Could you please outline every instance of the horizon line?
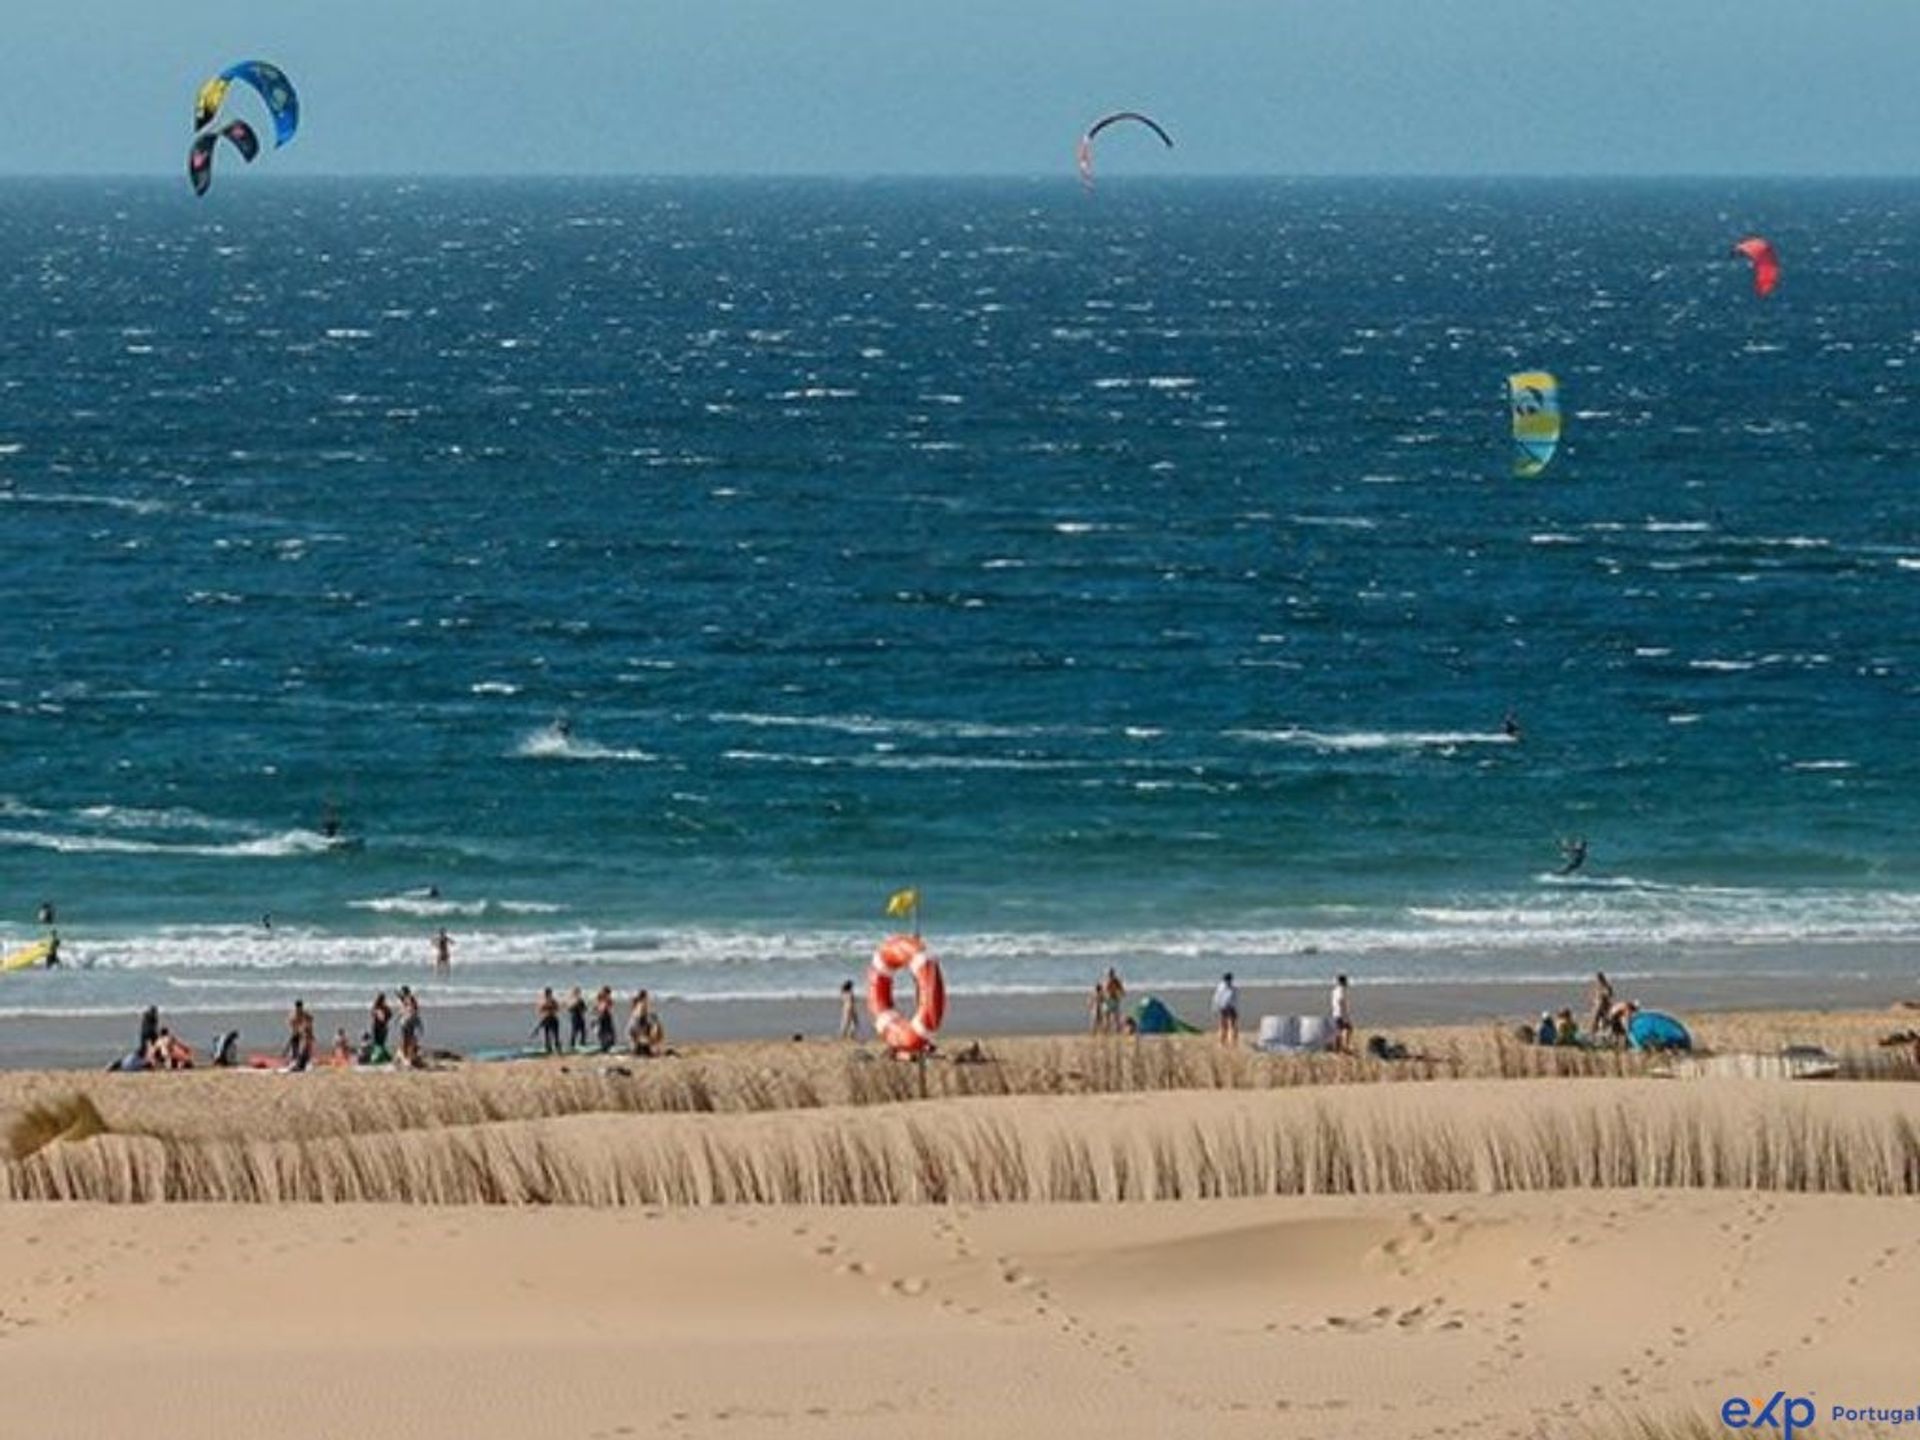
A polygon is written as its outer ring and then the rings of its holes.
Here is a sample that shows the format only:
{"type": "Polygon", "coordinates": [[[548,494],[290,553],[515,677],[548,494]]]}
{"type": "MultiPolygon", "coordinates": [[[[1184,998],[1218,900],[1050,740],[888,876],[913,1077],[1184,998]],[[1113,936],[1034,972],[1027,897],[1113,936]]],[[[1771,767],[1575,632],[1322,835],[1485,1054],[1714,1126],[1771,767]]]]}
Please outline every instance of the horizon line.
{"type": "MultiPolygon", "coordinates": [[[[1297,183],[1377,181],[1439,183],[1518,182],[1742,182],[1787,183],[1920,181],[1920,171],[1572,171],[1231,171],[1131,174],[1102,177],[1101,188],[1182,183],[1253,181],[1297,183]]],[[[280,186],[304,182],[357,180],[405,182],[445,181],[814,182],[859,183],[898,181],[966,183],[988,181],[1080,185],[1073,170],[1021,171],[591,171],[345,170],[252,175],[247,183],[280,186]]],[[[30,181],[177,183],[176,173],[144,171],[0,171],[0,183],[30,181]]]]}

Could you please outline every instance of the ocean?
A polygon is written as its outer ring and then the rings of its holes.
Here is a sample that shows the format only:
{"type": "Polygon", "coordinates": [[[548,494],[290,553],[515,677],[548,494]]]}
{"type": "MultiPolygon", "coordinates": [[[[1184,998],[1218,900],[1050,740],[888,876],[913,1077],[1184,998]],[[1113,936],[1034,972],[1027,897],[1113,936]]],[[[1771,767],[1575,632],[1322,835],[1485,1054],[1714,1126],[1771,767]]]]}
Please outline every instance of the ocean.
{"type": "Polygon", "coordinates": [[[866,963],[892,891],[915,885],[956,996],[1083,990],[1109,962],[1140,986],[1319,979],[1338,963],[1369,985],[1574,976],[1597,955],[1626,974],[1822,966],[1905,977],[1920,930],[1920,183],[1306,182],[845,181],[277,181],[230,169],[201,203],[178,181],[0,183],[0,944],[31,940],[40,902],[57,904],[66,968],[0,975],[0,1017],[359,1005],[406,979],[436,1007],[523,1002],[542,984],[640,986],[686,1001],[827,994],[866,963]],[[1511,477],[1505,376],[1535,366],[1560,377],[1566,436],[1545,476],[1511,477]],[[1785,278],[1762,302],[1729,247],[1751,231],[1775,241],[1785,278]],[[453,933],[453,975],[427,976],[429,935],[453,933]],[[1561,878],[1560,840],[1586,837],[1587,866],[1561,878]]]}

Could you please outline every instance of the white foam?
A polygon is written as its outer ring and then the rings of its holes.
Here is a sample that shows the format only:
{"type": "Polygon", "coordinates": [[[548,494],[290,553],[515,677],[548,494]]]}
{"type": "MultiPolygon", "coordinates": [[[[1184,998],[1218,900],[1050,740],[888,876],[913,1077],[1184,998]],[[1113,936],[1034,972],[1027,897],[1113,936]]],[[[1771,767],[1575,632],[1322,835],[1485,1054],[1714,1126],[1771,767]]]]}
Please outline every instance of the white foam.
{"type": "Polygon", "coordinates": [[[1293,745],[1328,751],[1358,751],[1444,749],[1472,745],[1511,745],[1517,743],[1516,737],[1500,732],[1428,731],[1372,731],[1324,732],[1298,727],[1278,729],[1241,729],[1226,732],[1230,738],[1259,743],[1293,745]]]}
{"type": "Polygon", "coordinates": [[[161,501],[81,492],[30,492],[9,490],[0,492],[0,502],[20,504],[37,504],[53,506],[73,506],[106,508],[144,515],[165,512],[169,507],[161,501]]]}
{"type": "Polygon", "coordinates": [[[78,820],[116,830],[179,830],[226,834],[245,834],[251,828],[238,822],[217,819],[187,808],[149,809],[108,804],[97,804],[78,808],[72,813],[78,820]]]}
{"type": "Polygon", "coordinates": [[[563,913],[566,907],[555,903],[526,901],[499,901],[485,898],[471,901],[459,901],[415,891],[401,894],[349,901],[349,908],[380,914],[427,918],[469,917],[476,918],[492,915],[547,915],[563,913]]]}
{"type": "Polygon", "coordinates": [[[351,843],[315,832],[295,829],[275,834],[224,843],[177,843],[115,836],[76,834],[39,830],[0,830],[0,847],[38,848],[62,853],[190,856],[210,858],[265,859],[307,856],[348,848],[351,843]]]}
{"type": "Polygon", "coordinates": [[[1112,768],[1109,763],[1089,760],[938,754],[908,755],[885,753],[830,755],[811,753],[730,749],[723,752],[721,758],[738,763],[784,765],[815,769],[835,767],[901,771],[1062,772],[1112,768]]]}
{"type": "Polygon", "coordinates": [[[523,737],[511,754],[520,758],[580,762],[656,763],[659,757],[654,753],[634,748],[611,747],[562,733],[550,726],[523,737]]]}
{"type": "Polygon", "coordinates": [[[1075,727],[1053,726],[1017,726],[974,721],[892,718],[857,712],[842,714],[789,714],[774,712],[720,711],[707,717],[716,722],[762,728],[790,728],[815,729],[861,736],[904,735],[936,739],[959,738],[1028,738],[1046,735],[1089,734],[1098,732],[1075,727]]]}

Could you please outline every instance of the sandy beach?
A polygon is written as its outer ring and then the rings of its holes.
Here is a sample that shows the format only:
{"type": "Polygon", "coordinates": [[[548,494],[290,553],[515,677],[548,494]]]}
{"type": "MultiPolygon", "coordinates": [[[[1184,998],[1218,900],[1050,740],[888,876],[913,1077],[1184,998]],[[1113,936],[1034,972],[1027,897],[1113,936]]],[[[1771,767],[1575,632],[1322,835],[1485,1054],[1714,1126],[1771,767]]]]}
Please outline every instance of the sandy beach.
{"type": "Polygon", "coordinates": [[[1633,1192],[1141,1205],[1116,1213],[1073,1206],[647,1211],[10,1207],[0,1214],[0,1244],[8,1255],[0,1365],[10,1413],[52,1440],[140,1432],[155,1418],[218,1415],[222,1431],[297,1436],[624,1436],[926,1435],[1549,1436],[1630,1414],[1712,1413],[1726,1397],[1795,1389],[1890,1403],[1911,1390],[1909,1337],[1920,1320],[1912,1199],[1633,1192]]]}
{"type": "Polygon", "coordinates": [[[1559,1436],[1682,1423],[1781,1388],[1853,1407],[1909,1403],[1920,1097],[1912,1055],[1877,1045],[1905,1012],[1742,1012],[1703,1019],[1699,1038],[1724,1055],[1822,1043],[1860,1080],[1721,1079],[1645,1057],[1522,1048],[1490,1025],[1407,1030],[1424,1062],[1226,1054],[1208,1040],[988,1039],[983,1063],[906,1066],[828,1042],[689,1045],[672,1059],[532,1061],[403,1074],[9,1072],[0,1081],[13,1158],[0,1168],[0,1385],[37,1436],[127,1434],[161,1416],[220,1414],[222,1428],[296,1436],[579,1436],[936,1435],[1559,1436]]]}
{"type": "MultiPolygon", "coordinates": [[[[1641,959],[1625,971],[1607,952],[1568,951],[1542,966],[1561,978],[1376,983],[1374,976],[1417,971],[1413,956],[1323,956],[1327,978],[1343,970],[1355,975],[1359,1021],[1368,1028],[1455,1027],[1534,1020],[1545,1005],[1577,1004],[1594,968],[1620,972],[1622,994],[1690,1018],[1737,1013],[1873,1012],[1920,993],[1905,950],[1893,945],[1789,947],[1754,945],[1731,949],[1689,948],[1680,964],[1670,956],[1641,959]]],[[[658,998],[671,1037],[691,1042],[764,1041],[829,1037],[837,1027],[837,999],[828,990],[817,996],[713,1000],[669,994],[658,998]]],[[[136,1034],[137,1006],[109,1014],[0,1014],[0,1067],[11,1069],[99,1068],[125,1052],[136,1034]]],[[[1036,993],[959,992],[948,1031],[961,1037],[1059,1036],[1086,1029],[1086,996],[1079,990],[1036,993]]],[[[536,990],[516,1004],[441,1004],[436,979],[424,966],[414,981],[425,1002],[429,1044],[461,1052],[515,1045],[529,1036],[536,990]]],[[[167,987],[157,985],[141,997],[163,1004],[163,1016],[188,1043],[201,1048],[216,1034],[236,1029],[244,1051],[275,1051],[284,1040],[286,1007],[304,991],[293,982],[273,1004],[182,1010],[166,1005],[167,987]]],[[[1325,1007],[1328,986],[1255,982],[1242,986],[1247,1014],[1310,1014],[1325,1007]]],[[[322,1042],[339,1026],[356,1038],[365,1027],[371,988],[350,1007],[308,997],[322,1042]]],[[[1183,1016],[1205,1019],[1212,982],[1205,986],[1143,986],[1183,1016]]],[[[576,976],[589,995],[602,981],[586,968],[576,976]]]]}

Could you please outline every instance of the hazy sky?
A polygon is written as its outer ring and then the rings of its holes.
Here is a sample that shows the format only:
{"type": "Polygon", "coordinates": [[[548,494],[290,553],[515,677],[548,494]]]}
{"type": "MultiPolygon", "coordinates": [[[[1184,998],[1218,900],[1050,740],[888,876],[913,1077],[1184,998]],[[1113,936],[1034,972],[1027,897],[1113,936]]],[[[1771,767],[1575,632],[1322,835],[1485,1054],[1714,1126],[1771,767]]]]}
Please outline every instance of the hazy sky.
{"type": "Polygon", "coordinates": [[[178,173],[198,81],[231,58],[270,58],[292,74],[307,110],[300,139],[272,159],[275,173],[1070,173],[1072,144],[1086,120],[1107,108],[1147,108],[1177,134],[1180,149],[1164,155],[1142,135],[1115,138],[1103,168],[1143,174],[1282,173],[1920,173],[1920,3],[1910,0],[940,0],[205,0],[13,0],[0,47],[0,173],[178,173]]]}

